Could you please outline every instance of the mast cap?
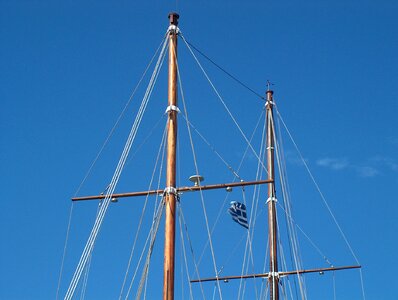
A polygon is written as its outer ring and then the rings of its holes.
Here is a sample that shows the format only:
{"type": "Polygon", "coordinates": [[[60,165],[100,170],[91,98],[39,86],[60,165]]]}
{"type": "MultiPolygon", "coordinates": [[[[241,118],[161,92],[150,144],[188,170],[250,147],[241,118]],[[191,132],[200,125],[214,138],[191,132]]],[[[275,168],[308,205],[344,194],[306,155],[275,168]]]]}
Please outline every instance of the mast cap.
{"type": "Polygon", "coordinates": [[[172,13],[169,13],[168,17],[170,21],[171,26],[172,25],[176,25],[177,26],[178,24],[179,14],[175,12],[170,12],[172,13]]]}

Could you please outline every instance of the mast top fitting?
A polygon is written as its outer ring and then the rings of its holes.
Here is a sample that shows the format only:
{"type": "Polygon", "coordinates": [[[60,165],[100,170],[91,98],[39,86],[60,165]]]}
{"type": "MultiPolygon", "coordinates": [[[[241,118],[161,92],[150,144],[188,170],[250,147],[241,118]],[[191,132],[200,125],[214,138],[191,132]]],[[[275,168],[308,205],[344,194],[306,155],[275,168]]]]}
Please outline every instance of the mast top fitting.
{"type": "Polygon", "coordinates": [[[271,85],[275,85],[269,81],[271,80],[267,80],[267,94],[269,90],[272,94],[274,92],[270,89],[271,85]]]}
{"type": "Polygon", "coordinates": [[[175,12],[170,12],[172,13],[169,13],[168,17],[170,21],[170,25],[174,25],[177,26],[178,24],[179,14],[175,12]]]}
{"type": "Polygon", "coordinates": [[[274,93],[270,88],[271,83],[268,81],[267,82],[266,100],[266,106],[269,105],[271,106],[274,105],[273,98],[273,93],[274,93]]]}

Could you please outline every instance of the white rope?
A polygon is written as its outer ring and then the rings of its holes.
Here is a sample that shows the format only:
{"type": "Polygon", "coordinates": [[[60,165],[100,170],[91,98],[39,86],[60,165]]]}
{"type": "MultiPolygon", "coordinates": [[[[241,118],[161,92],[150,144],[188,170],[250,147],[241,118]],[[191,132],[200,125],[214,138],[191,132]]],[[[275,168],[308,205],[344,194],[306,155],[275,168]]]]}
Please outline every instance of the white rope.
{"type": "MultiPolygon", "coordinates": [[[[160,206],[158,206],[157,200],[159,196],[157,194],[155,202],[153,215],[152,219],[153,221],[151,229],[149,233],[145,244],[142,251],[138,262],[129,286],[125,299],[127,299],[130,293],[137,273],[140,265],[141,265],[141,261],[146,248],[147,243],[149,239],[153,234],[153,232],[152,228],[155,220],[158,213],[158,210],[160,206]]],[[[163,146],[162,157],[160,161],[162,162],[160,167],[158,179],[157,188],[158,189],[160,188],[161,176],[163,168],[163,164],[165,155],[166,143],[166,137],[167,125],[165,128],[163,140],[163,146]]],[[[160,202],[159,205],[163,205],[160,202]]],[[[148,267],[148,272],[149,270],[149,265],[148,267]]]]}
{"type": "MultiPolygon", "coordinates": [[[[252,240],[250,237],[250,230],[248,230],[247,233],[247,239],[243,265],[242,268],[242,273],[245,265],[246,255],[246,251],[247,247],[249,249],[246,268],[245,269],[245,274],[249,273],[248,272],[249,264],[249,260],[251,261],[251,265],[252,267],[253,273],[255,272],[254,263],[253,253],[252,248],[252,240]]],[[[253,278],[254,287],[255,291],[256,299],[258,299],[258,296],[256,282],[256,278],[253,278]]],[[[245,190],[246,189],[242,188],[243,201],[245,205],[247,205],[246,201],[245,190]]],[[[242,299],[243,299],[245,292],[246,285],[246,281],[245,279],[242,294],[242,299]]],[[[256,212],[253,212],[250,219],[256,220],[257,218],[253,217],[256,216],[256,212]]],[[[239,300],[239,296],[240,290],[239,288],[238,298],[239,300]]],[[[254,235],[254,228],[252,231],[254,235]]],[[[242,284],[242,280],[241,278],[241,282],[242,284]]],[[[250,224],[249,227],[250,229],[250,224]]]]}
{"type": "Polygon", "coordinates": [[[160,207],[159,212],[154,221],[154,225],[151,231],[151,240],[147,255],[142,274],[138,289],[136,296],[136,300],[139,300],[141,296],[142,289],[147,277],[149,268],[150,260],[150,259],[152,255],[154,246],[156,239],[157,234],[160,223],[164,205],[163,201],[159,206],[160,207]]]}
{"type": "Polygon", "coordinates": [[[85,269],[85,273],[83,279],[83,283],[81,293],[80,299],[83,300],[85,299],[86,290],[87,290],[88,281],[89,273],[91,265],[92,259],[92,255],[90,255],[89,260],[85,269]]]}
{"type": "Polygon", "coordinates": [[[72,298],[84,268],[92,251],[93,247],[106,212],[119,179],[136,134],[146,108],[160,69],[163,61],[165,49],[167,44],[167,40],[165,40],[160,54],[149,84],[129,135],[120,159],[113,176],[97,218],[94,225],[77,267],[74,274],[64,299],[70,299],[72,298]]]}
{"type": "Polygon", "coordinates": [[[70,230],[73,212],[74,202],[72,202],[71,205],[69,213],[68,222],[65,240],[64,245],[63,253],[61,263],[60,272],[59,272],[57,288],[56,295],[56,300],[58,300],[59,296],[60,285],[61,285],[63,271],[65,259],[66,257],[67,247],[69,239],[70,230]]]}
{"type": "MultiPolygon", "coordinates": [[[[222,204],[219,209],[218,214],[211,230],[211,235],[213,235],[213,233],[216,227],[223,212],[225,212],[225,206],[230,195],[230,193],[227,193],[222,204]]],[[[246,157],[248,152],[249,146],[246,146],[246,148],[243,154],[240,162],[236,171],[235,170],[236,175],[238,175],[246,157]]],[[[252,141],[254,137],[259,125],[263,115],[263,110],[258,120],[251,136],[250,141],[252,141]]],[[[201,264],[200,263],[208,246],[208,242],[206,242],[205,246],[204,246],[198,261],[199,266],[201,264]]],[[[236,177],[235,174],[231,181],[235,182],[237,178],[240,179],[242,178],[240,176],[236,177]]],[[[255,186],[255,192],[256,190],[256,186],[255,186]]]]}
{"type": "MultiPolygon", "coordinates": [[[[179,224],[181,243],[182,249],[186,272],[186,274],[188,281],[189,285],[190,299],[193,299],[192,283],[189,281],[191,280],[190,278],[188,266],[187,257],[186,252],[184,239],[183,235],[182,224],[182,222],[183,224],[181,215],[182,213],[182,208],[179,201],[178,203],[177,201],[178,209],[179,224]]],[[[181,273],[183,273],[183,267],[181,270],[181,273]]],[[[202,292],[204,296],[204,294],[203,289],[202,287],[202,292]]],[[[181,288],[182,287],[185,285],[181,284],[181,288]]],[[[201,287],[203,286],[201,285],[200,285],[201,287]]],[[[184,297],[181,298],[184,299],[184,297]]]]}
{"type": "Polygon", "coordinates": [[[159,213],[163,208],[163,203],[159,203],[155,210],[156,211],[155,216],[152,221],[152,224],[150,229],[148,233],[138,261],[137,264],[135,271],[131,280],[130,283],[128,290],[126,294],[125,299],[128,299],[129,296],[134,282],[143,258],[148,244],[152,239],[154,230],[154,226],[156,223],[156,218],[159,214],[159,213]]]}
{"type": "MultiPolygon", "coordinates": [[[[264,273],[266,272],[268,257],[269,246],[269,242],[267,239],[266,252],[264,258],[264,260],[262,272],[264,273]]],[[[267,288],[267,286],[268,278],[264,278],[263,277],[261,286],[260,288],[261,290],[260,299],[264,298],[262,296],[263,292],[265,292],[264,285],[265,284],[267,288]]]]}
{"type": "MultiPolygon", "coordinates": [[[[200,278],[198,264],[196,261],[195,255],[194,253],[192,241],[189,235],[188,228],[185,219],[182,209],[180,210],[181,218],[181,219],[184,225],[185,231],[186,236],[188,241],[191,253],[192,258],[194,263],[195,271],[197,278],[200,278]]],[[[204,300],[205,298],[205,296],[203,287],[202,282],[199,282],[200,287],[203,298],[204,300]]]]}
{"type": "MultiPolygon", "coordinates": [[[[309,168],[309,167],[304,158],[287,126],[282,117],[279,111],[276,106],[277,114],[294,146],[299,155],[301,160],[307,171],[317,190],[322,200],[333,220],[348,248],[357,264],[360,265],[359,261],[352,248],[347,238],[338,222],[331,209],[327,201],[309,168]]],[[[363,278],[362,269],[359,269],[360,278],[362,295],[362,299],[366,300],[365,299],[365,292],[363,278]]]]}
{"type": "MultiPolygon", "coordinates": [[[[201,202],[205,220],[207,233],[210,247],[213,265],[215,276],[217,276],[217,267],[215,257],[209,224],[207,215],[206,208],[204,201],[203,191],[201,189],[199,190],[200,194],[201,202]]],[[[176,53],[174,53],[177,68],[177,72],[182,100],[184,109],[184,113],[186,117],[186,120],[189,120],[185,101],[184,92],[183,93],[181,78],[176,53]]],[[[199,169],[197,163],[196,155],[193,142],[191,130],[188,121],[187,126],[190,143],[192,151],[196,174],[200,174],[199,169]]],[[[217,284],[220,300],[222,300],[222,293],[220,285],[218,279],[217,284]]]]}
{"type": "MultiPolygon", "coordinates": [[[[159,174],[158,178],[157,189],[160,189],[161,182],[163,171],[164,164],[165,160],[166,146],[167,126],[167,124],[166,123],[165,130],[165,139],[164,144],[161,161],[162,163],[160,167],[159,174]]],[[[158,200],[160,197],[161,201],[163,200],[163,195],[159,197],[159,195],[156,195],[154,208],[153,215],[153,219],[155,219],[156,215],[156,208],[158,204],[158,200]]],[[[148,278],[149,276],[146,277],[145,285],[144,296],[144,300],[146,299],[146,294],[148,282],[148,278]]],[[[148,273],[149,271],[149,265],[148,267],[148,273]]]]}
{"type": "MultiPolygon", "coordinates": [[[[84,274],[82,287],[80,299],[83,300],[85,297],[86,290],[87,288],[89,273],[91,267],[92,257],[92,253],[89,258],[88,262],[85,268],[85,274],[84,274]]],[[[103,201],[101,199],[98,204],[96,215],[97,218],[98,214],[98,213],[103,201]]]]}
{"type": "Polygon", "coordinates": [[[216,149],[199,131],[189,120],[188,121],[183,113],[182,116],[184,119],[188,124],[198,135],[206,144],[216,155],[224,164],[236,178],[241,179],[236,170],[234,170],[232,166],[226,161],[216,149]]]}
{"type": "MultiPolygon", "coordinates": [[[[218,91],[215,87],[211,80],[194,53],[189,45],[189,44],[185,39],[183,35],[181,33],[181,38],[182,38],[193,57],[201,70],[211,86],[213,90],[221,102],[227,112],[231,118],[241,134],[244,139],[249,146],[256,158],[261,162],[261,160],[248,139],[241,128],[229,109],[225,102],[218,91]]],[[[261,163],[263,168],[267,171],[265,166],[261,163]]]]}
{"type": "Polygon", "coordinates": [[[141,264],[142,259],[145,253],[145,250],[151,238],[152,233],[153,229],[154,219],[150,230],[148,234],[144,245],[142,250],[134,273],[130,282],[129,287],[126,293],[125,299],[128,299],[130,293],[132,288],[132,286],[135,280],[135,278],[138,272],[139,268],[141,264]]]}
{"type": "MultiPolygon", "coordinates": [[[[283,245],[281,240],[281,236],[282,235],[278,234],[279,251],[280,259],[282,266],[283,267],[279,269],[282,270],[287,270],[288,268],[287,269],[286,257],[285,257],[283,245]]],[[[287,298],[286,285],[286,284],[283,284],[283,278],[280,278],[280,282],[279,282],[283,295],[285,299],[287,298]]],[[[289,290],[290,291],[291,299],[294,299],[292,290],[289,278],[289,276],[286,277],[288,291],[289,290]]],[[[277,219],[278,232],[280,232],[280,229],[278,220],[277,219]]]]}
{"type": "MultiPolygon", "coordinates": [[[[140,218],[137,230],[135,236],[132,248],[129,259],[124,278],[120,292],[119,296],[119,300],[123,297],[122,296],[128,275],[132,260],[136,244],[140,231],[145,212],[149,197],[149,195],[147,195],[145,200],[143,209],[140,218]]],[[[152,174],[148,189],[149,191],[152,186],[153,181],[155,176],[155,171],[156,173],[158,162],[159,164],[160,155],[165,148],[166,126],[164,130],[164,131],[159,148],[152,174]]],[[[163,166],[163,158],[161,161],[163,166]]],[[[159,188],[159,183],[158,185],[158,190],[159,188]]],[[[162,166],[159,168],[162,169],[162,166]]]]}
{"type": "MultiPolygon", "coordinates": [[[[118,125],[121,119],[131,102],[134,96],[151,65],[165,39],[165,36],[149,62],[137,84],[133,90],[128,100],[123,109],[109,133],[96,156],[91,164],[82,181],[76,191],[75,196],[77,195],[90,174],[92,170],[110,139],[118,125]]],[[[63,268],[66,255],[66,252],[69,235],[70,226],[72,213],[73,209],[73,202],[72,205],[68,222],[67,231],[64,248],[60,271],[59,276],[56,295],[56,300],[58,300],[59,294],[60,285],[62,280],[63,268]]]]}
{"type": "MultiPolygon", "coordinates": [[[[291,216],[291,206],[290,193],[287,169],[286,164],[283,148],[283,138],[281,132],[280,120],[278,119],[277,126],[278,134],[279,135],[275,134],[275,122],[274,125],[274,133],[276,145],[278,167],[279,169],[281,186],[284,204],[289,210],[291,216]]],[[[292,266],[294,266],[292,250],[292,234],[297,240],[297,234],[294,227],[293,223],[290,223],[288,219],[285,219],[287,224],[287,230],[289,238],[289,243],[291,254],[291,260],[292,266]]],[[[297,288],[297,281],[300,281],[299,284],[301,284],[301,277],[300,279],[299,274],[293,279],[295,289],[295,295],[298,299],[297,288]]],[[[290,287],[290,277],[288,277],[289,285],[290,287]]],[[[281,206],[286,215],[286,212],[282,206],[281,206]]]]}
{"type": "MultiPolygon", "coordinates": [[[[250,259],[251,263],[253,273],[255,273],[254,262],[252,246],[252,241],[250,238],[250,232],[248,229],[247,234],[247,239],[249,247],[249,251],[247,261],[246,269],[245,273],[247,274],[249,269],[249,261],[250,259]]],[[[254,290],[256,297],[257,300],[258,298],[257,287],[256,282],[256,278],[253,278],[254,290]]],[[[242,189],[243,197],[243,201],[245,204],[246,206],[246,197],[244,192],[244,188],[242,189]]],[[[246,287],[246,280],[243,288],[242,297],[243,298],[245,293],[246,287]]]]}
{"type": "MultiPolygon", "coordinates": [[[[281,152],[280,146],[276,134],[274,124],[273,114],[270,114],[270,124],[272,132],[274,136],[275,144],[275,148],[276,158],[279,170],[280,179],[282,190],[283,197],[286,209],[289,215],[291,215],[291,206],[289,197],[288,190],[284,177],[284,169],[282,168],[280,151],[281,152]]],[[[287,219],[288,227],[288,231],[290,232],[290,236],[291,248],[293,253],[293,257],[296,270],[302,269],[302,263],[300,254],[299,249],[297,234],[295,230],[294,224],[292,223],[291,219],[287,219]]],[[[306,299],[306,290],[304,281],[304,277],[297,273],[297,277],[299,284],[300,291],[302,299],[306,299]]]]}
{"type": "Polygon", "coordinates": [[[333,265],[331,262],[324,253],[315,243],[307,234],[295,221],[291,215],[289,215],[287,211],[278,203],[279,207],[285,214],[293,223],[298,230],[299,228],[299,230],[312,246],[325,261],[328,265],[328,266],[333,267],[333,265]]]}
{"type": "Polygon", "coordinates": [[[277,113],[292,142],[302,161],[319,194],[325,205],[328,211],[337,227],[344,240],[352,255],[358,265],[360,264],[358,259],[353,250],[347,238],[338,222],[331,209],[327,201],[315,179],[300,151],[297,144],[296,143],[291,134],[280,113],[277,108],[277,113]]]}
{"type": "MultiPolygon", "coordinates": [[[[91,252],[95,242],[98,232],[106,211],[108,207],[113,193],[119,178],[136,133],[144,112],[149,99],[150,94],[155,80],[158,67],[154,69],[156,70],[152,77],[145,96],[142,103],[132,128],[121,157],[120,159],[106,196],[98,216],[91,234],[84,250],[82,256],[71,283],[67,293],[64,299],[70,299],[73,295],[74,291],[79,280],[83,269],[91,252]]],[[[158,62],[157,67],[159,66],[160,56],[158,62]]],[[[165,42],[164,46],[167,44],[165,42]]]]}
{"type": "MultiPolygon", "coordinates": [[[[248,236],[246,242],[244,255],[244,259],[241,271],[241,277],[245,274],[245,269],[247,274],[247,269],[245,268],[246,260],[247,251],[250,239],[253,240],[254,236],[256,219],[251,217],[249,221],[249,232],[252,231],[248,236]]],[[[260,147],[260,155],[262,156],[258,162],[256,174],[256,180],[262,177],[262,173],[265,168],[261,168],[260,162],[264,159],[265,153],[264,149],[265,145],[266,129],[266,122],[264,122],[260,147]]],[[[255,186],[252,203],[251,210],[252,212],[251,216],[256,216],[258,207],[259,195],[261,188],[256,186],[255,186]]],[[[239,299],[243,283],[243,279],[240,279],[240,283],[238,293],[238,299],[239,299]]],[[[261,116],[262,117],[263,113],[261,116]]]]}

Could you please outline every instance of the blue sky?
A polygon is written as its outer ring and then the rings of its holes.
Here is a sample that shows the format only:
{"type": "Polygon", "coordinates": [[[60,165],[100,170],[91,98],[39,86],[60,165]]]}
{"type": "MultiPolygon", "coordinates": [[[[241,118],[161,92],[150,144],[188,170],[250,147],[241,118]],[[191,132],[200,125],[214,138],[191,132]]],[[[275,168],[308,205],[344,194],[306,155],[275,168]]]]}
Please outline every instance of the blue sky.
{"type": "MultiPolygon", "coordinates": [[[[8,1],[0,0],[1,132],[1,157],[3,197],[1,204],[1,258],[0,299],[54,299],[71,205],[70,201],[167,29],[169,12],[177,9],[181,16],[180,27],[185,37],[214,60],[259,93],[265,93],[267,79],[272,81],[279,109],[359,260],[362,265],[366,299],[395,299],[398,293],[393,290],[396,261],[398,147],[397,122],[398,37],[397,2],[392,0],[370,1],[200,1],[196,3],[181,1],[118,1],[8,1]]],[[[142,209],[142,200],[122,200],[109,211],[95,251],[86,299],[114,299],[118,294],[132,241],[138,211],[142,209]]],[[[211,131],[205,136],[235,168],[244,149],[243,141],[190,57],[186,47],[180,42],[180,67],[186,98],[191,104],[190,121],[202,131],[211,131]]],[[[297,220],[337,264],[355,263],[327,213],[291,144],[284,136],[286,157],[297,220]]],[[[261,101],[206,62],[201,60],[247,135],[252,131],[261,111],[261,101]]],[[[136,97],[127,111],[113,137],[79,194],[98,194],[106,187],[114,170],[140,97],[136,97]]],[[[61,288],[63,295],[95,216],[96,203],[77,203],[74,207],[70,238],[61,288]]],[[[142,179],[151,173],[154,161],[150,149],[156,152],[163,127],[161,122],[151,139],[128,165],[117,192],[146,189],[148,182],[142,179]]],[[[198,161],[208,184],[231,179],[231,175],[197,137],[198,161]]],[[[142,132],[137,138],[142,141],[162,115],[166,105],[166,85],[164,77],[157,85],[142,132]]],[[[216,233],[216,252],[223,253],[242,232],[225,213],[216,233]]],[[[360,299],[358,271],[349,275],[336,274],[338,299],[360,299]],[[348,290],[345,281],[351,282],[353,291],[348,290]]],[[[186,178],[195,172],[189,152],[182,144],[180,167],[188,167],[180,175],[181,186],[189,184],[186,178]]],[[[200,199],[182,202],[187,219],[195,219],[200,199]]],[[[225,194],[209,194],[210,208],[217,212],[225,194]]],[[[198,253],[206,235],[192,223],[192,236],[197,236],[198,253]]],[[[308,269],[323,261],[311,258],[311,250],[303,259],[308,269]]],[[[314,287],[313,299],[323,291],[309,280],[308,285],[314,287]]],[[[162,241],[161,237],[156,248],[160,254],[154,260],[161,263],[162,241]]],[[[185,132],[181,117],[181,143],[185,132]]],[[[154,274],[153,279],[157,282],[163,276],[154,274]]],[[[304,249],[310,248],[303,239],[301,243],[304,249]]],[[[211,276],[211,269],[202,272],[211,276]]]]}

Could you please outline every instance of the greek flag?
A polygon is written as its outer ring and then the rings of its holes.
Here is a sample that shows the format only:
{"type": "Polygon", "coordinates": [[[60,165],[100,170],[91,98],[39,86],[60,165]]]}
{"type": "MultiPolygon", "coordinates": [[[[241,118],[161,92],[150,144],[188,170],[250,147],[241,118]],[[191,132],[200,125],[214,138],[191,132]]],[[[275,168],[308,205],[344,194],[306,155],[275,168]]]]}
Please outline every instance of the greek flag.
{"type": "Polygon", "coordinates": [[[234,221],[241,225],[242,226],[248,229],[247,216],[246,210],[246,206],[242,203],[240,203],[236,201],[233,201],[229,204],[231,204],[230,209],[229,207],[228,211],[231,215],[234,221]]]}

